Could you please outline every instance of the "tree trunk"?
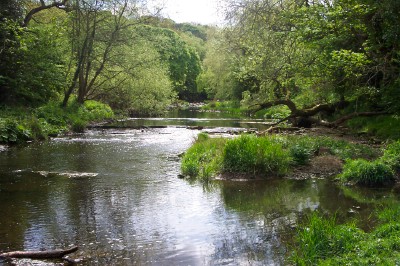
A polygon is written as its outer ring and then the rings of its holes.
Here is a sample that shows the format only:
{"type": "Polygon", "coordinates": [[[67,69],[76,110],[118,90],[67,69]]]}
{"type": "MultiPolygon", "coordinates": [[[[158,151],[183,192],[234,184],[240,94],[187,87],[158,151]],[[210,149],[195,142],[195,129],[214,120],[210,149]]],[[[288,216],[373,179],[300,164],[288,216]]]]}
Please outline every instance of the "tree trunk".
{"type": "Polygon", "coordinates": [[[56,250],[35,251],[17,251],[4,253],[0,254],[0,257],[5,258],[20,258],[41,259],[55,259],[60,258],[60,259],[66,255],[78,251],[78,246],[77,248],[76,246],[69,249],[63,250],[60,249],[56,250]]]}
{"type": "Polygon", "coordinates": [[[256,111],[278,105],[286,105],[290,109],[291,113],[289,116],[273,124],[272,126],[275,126],[283,122],[288,121],[295,127],[300,127],[309,128],[315,124],[330,127],[336,127],[345,122],[353,118],[358,117],[369,117],[387,114],[391,114],[389,112],[385,111],[357,112],[346,115],[332,122],[324,122],[312,117],[322,112],[329,114],[334,114],[338,110],[344,109],[350,103],[342,98],[341,100],[335,103],[331,104],[318,104],[312,107],[302,109],[298,109],[293,101],[289,100],[277,100],[269,102],[257,104],[255,109],[253,106],[253,112],[256,111]]]}

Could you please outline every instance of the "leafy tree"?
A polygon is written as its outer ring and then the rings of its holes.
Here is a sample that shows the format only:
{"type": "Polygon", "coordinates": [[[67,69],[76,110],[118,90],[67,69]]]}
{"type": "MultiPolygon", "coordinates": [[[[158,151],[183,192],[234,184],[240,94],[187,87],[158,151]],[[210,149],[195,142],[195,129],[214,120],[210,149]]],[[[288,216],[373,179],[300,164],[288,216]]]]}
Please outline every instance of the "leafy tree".
{"type": "Polygon", "coordinates": [[[113,109],[134,115],[146,116],[153,115],[158,115],[163,112],[174,99],[176,95],[173,90],[171,82],[169,78],[167,66],[160,60],[160,56],[155,48],[152,47],[152,44],[145,41],[132,38],[130,42],[119,48],[124,56],[118,65],[113,65],[100,79],[102,86],[93,96],[94,99],[98,99],[109,104],[113,109]]]}
{"type": "Polygon", "coordinates": [[[139,26],[137,29],[138,35],[152,43],[161,56],[161,60],[168,63],[168,65],[170,76],[174,89],[178,94],[179,98],[189,100],[191,100],[197,97],[197,87],[196,80],[201,70],[200,59],[195,49],[187,45],[178,34],[173,31],[168,29],[150,26],[139,26]]]}
{"type": "Polygon", "coordinates": [[[388,93],[389,84],[396,84],[398,78],[393,73],[398,69],[396,64],[398,52],[395,42],[397,38],[397,29],[388,27],[389,31],[382,35],[382,21],[386,20],[392,23],[399,18],[398,5],[395,1],[378,2],[365,0],[305,1],[290,0],[286,1],[253,0],[238,2],[231,1],[231,9],[227,16],[231,18],[232,25],[228,34],[230,43],[237,52],[237,67],[236,76],[247,88],[245,103],[258,109],[284,104],[288,106],[292,114],[283,120],[291,119],[295,122],[309,120],[305,125],[312,123],[309,118],[317,114],[333,114],[347,106],[352,106],[353,113],[333,122],[333,126],[355,116],[367,116],[385,113],[391,109],[382,102],[385,95],[396,96],[393,92],[388,93]]]}
{"type": "Polygon", "coordinates": [[[10,104],[11,103],[26,104],[30,105],[43,103],[47,101],[52,97],[57,95],[65,84],[65,79],[63,70],[64,60],[64,48],[61,44],[66,40],[63,36],[65,29],[62,24],[63,19],[57,14],[47,12],[43,12],[39,18],[27,28],[19,25],[22,17],[22,12],[13,13],[12,18],[3,17],[0,23],[2,30],[3,49],[1,54],[0,73],[0,84],[1,97],[0,101],[10,104]]]}

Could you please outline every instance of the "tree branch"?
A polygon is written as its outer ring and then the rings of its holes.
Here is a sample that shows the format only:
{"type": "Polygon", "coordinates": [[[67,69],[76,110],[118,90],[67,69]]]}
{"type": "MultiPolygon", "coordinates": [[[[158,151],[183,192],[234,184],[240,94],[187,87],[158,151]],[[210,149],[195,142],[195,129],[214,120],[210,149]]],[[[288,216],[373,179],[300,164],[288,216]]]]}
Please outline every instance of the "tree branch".
{"type": "Polygon", "coordinates": [[[79,249],[78,248],[77,246],[64,250],[59,249],[55,250],[35,251],[17,251],[4,253],[0,254],[0,257],[5,258],[20,258],[41,259],[50,259],[61,258],[68,254],[75,252],[79,249]]]}
{"type": "Polygon", "coordinates": [[[60,2],[58,2],[54,1],[53,3],[46,5],[43,0],[40,1],[41,5],[29,11],[27,15],[25,17],[21,25],[23,27],[27,27],[29,23],[33,17],[33,15],[43,10],[49,9],[55,7],[60,8],[64,7],[69,0],[63,0],[60,2]]]}
{"type": "Polygon", "coordinates": [[[335,127],[347,121],[356,117],[371,117],[381,115],[385,115],[390,114],[389,112],[385,111],[380,111],[378,112],[357,112],[346,115],[332,122],[327,124],[329,126],[335,127]]]}

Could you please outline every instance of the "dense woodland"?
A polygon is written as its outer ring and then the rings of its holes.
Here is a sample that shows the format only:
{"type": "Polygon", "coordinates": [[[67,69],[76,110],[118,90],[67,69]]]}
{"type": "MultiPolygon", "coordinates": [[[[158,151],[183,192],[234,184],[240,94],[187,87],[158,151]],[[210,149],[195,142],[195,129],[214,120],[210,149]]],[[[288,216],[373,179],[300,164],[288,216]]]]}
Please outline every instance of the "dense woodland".
{"type": "Polygon", "coordinates": [[[400,98],[399,57],[400,29],[399,24],[400,2],[392,0],[375,1],[371,0],[249,0],[243,1],[225,0],[226,25],[217,27],[175,22],[158,16],[157,10],[150,10],[142,0],[53,0],[7,0],[0,3],[0,103],[3,109],[21,107],[35,108],[56,103],[65,108],[73,102],[77,108],[87,101],[94,100],[108,105],[116,112],[128,115],[159,115],[177,101],[231,100],[254,112],[263,109],[277,108],[280,120],[303,126],[310,126],[315,123],[331,126],[337,126],[355,117],[385,115],[389,119],[396,121],[400,98]]]}

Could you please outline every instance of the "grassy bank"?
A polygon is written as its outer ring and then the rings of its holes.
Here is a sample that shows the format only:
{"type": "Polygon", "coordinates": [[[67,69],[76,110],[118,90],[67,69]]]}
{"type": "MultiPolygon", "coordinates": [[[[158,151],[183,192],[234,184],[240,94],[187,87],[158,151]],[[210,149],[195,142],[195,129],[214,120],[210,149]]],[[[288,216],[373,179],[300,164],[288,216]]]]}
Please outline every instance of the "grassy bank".
{"type": "Polygon", "coordinates": [[[205,134],[201,134],[198,139],[182,158],[182,174],[194,178],[198,178],[202,180],[209,179],[220,174],[229,174],[232,176],[243,176],[247,178],[256,178],[274,176],[281,176],[290,172],[294,168],[298,166],[307,165],[314,156],[318,156],[321,151],[338,157],[344,160],[359,158],[368,158],[377,156],[375,150],[367,146],[327,137],[307,136],[272,136],[258,137],[251,135],[243,135],[237,138],[232,139],[216,138],[210,138],[205,134]]]}
{"type": "Polygon", "coordinates": [[[47,139],[48,137],[71,131],[76,132],[83,132],[87,125],[91,122],[100,121],[112,118],[114,115],[110,107],[104,104],[94,101],[86,101],[84,105],[80,105],[75,102],[70,103],[66,108],[62,108],[59,102],[50,102],[43,106],[33,109],[29,109],[21,107],[15,108],[0,108],[0,143],[16,143],[30,140],[47,139]]]}
{"type": "Polygon", "coordinates": [[[375,160],[368,161],[363,159],[347,160],[344,166],[343,173],[340,174],[339,177],[343,182],[347,182],[356,184],[361,185],[372,186],[376,187],[377,186],[387,185],[393,183],[399,173],[400,167],[400,141],[389,144],[383,152],[383,155],[375,160]]]}
{"type": "Polygon", "coordinates": [[[354,223],[345,224],[339,225],[334,218],[325,218],[321,215],[317,213],[313,213],[305,224],[298,229],[295,241],[294,251],[290,257],[291,263],[295,265],[400,265],[400,207],[387,208],[379,213],[379,225],[372,231],[367,233],[356,227],[354,223]]]}
{"type": "Polygon", "coordinates": [[[351,120],[347,123],[350,129],[357,133],[362,134],[366,134],[377,137],[381,139],[385,139],[400,140],[400,117],[393,115],[381,115],[383,116],[371,117],[363,117],[355,118],[351,120]]]}

